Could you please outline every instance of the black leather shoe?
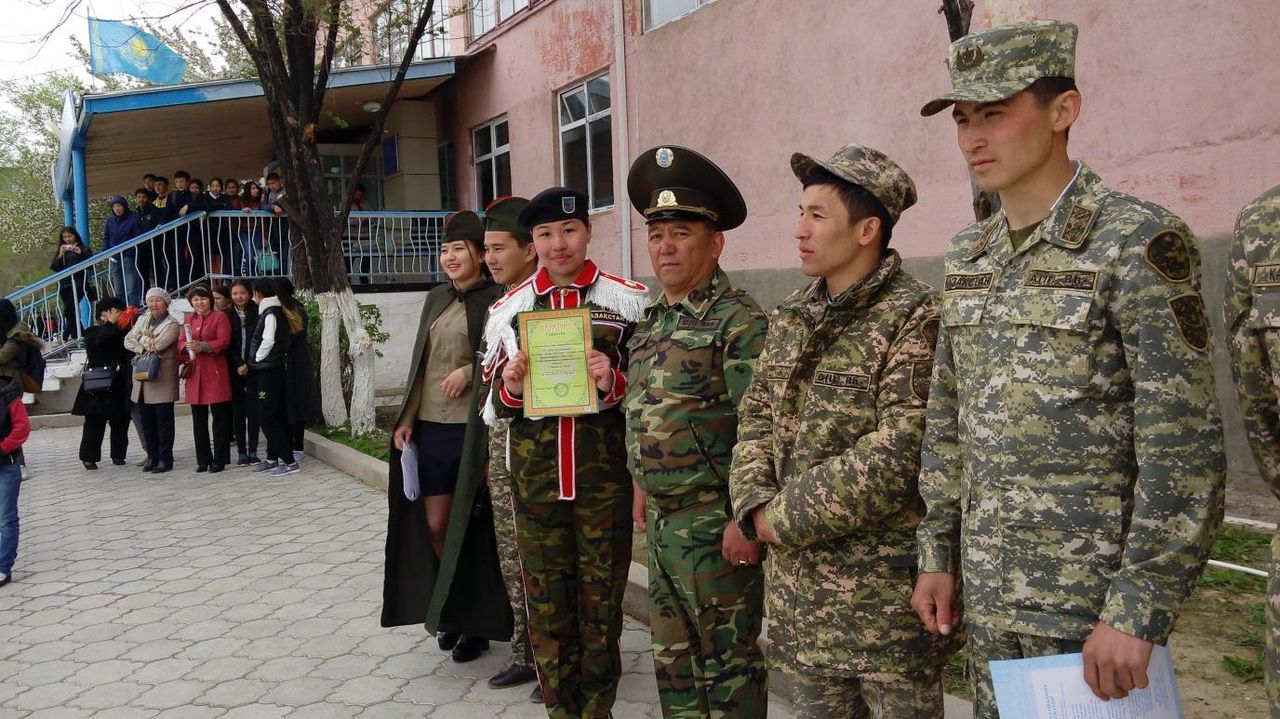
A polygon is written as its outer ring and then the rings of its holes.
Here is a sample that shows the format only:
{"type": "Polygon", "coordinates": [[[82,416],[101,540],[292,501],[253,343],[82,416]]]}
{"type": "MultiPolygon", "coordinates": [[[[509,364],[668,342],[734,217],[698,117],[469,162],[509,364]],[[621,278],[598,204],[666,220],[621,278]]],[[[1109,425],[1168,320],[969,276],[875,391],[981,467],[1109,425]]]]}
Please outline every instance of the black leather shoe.
{"type": "Polygon", "coordinates": [[[251,464],[250,455],[246,453],[239,453],[236,463],[236,466],[246,466],[251,464]]]}
{"type": "Polygon", "coordinates": [[[82,463],[86,470],[96,470],[99,468],[95,462],[90,462],[86,461],[82,463]]]}
{"type": "Polygon", "coordinates": [[[153,460],[147,459],[146,463],[144,464],[142,468],[144,472],[153,472],[155,468],[156,464],[153,460]]]}
{"type": "Polygon", "coordinates": [[[219,473],[224,471],[224,465],[220,464],[213,464],[208,468],[209,473],[219,473]]]}
{"type": "Polygon", "coordinates": [[[208,471],[208,466],[206,465],[197,465],[196,472],[201,473],[208,471]]]}
{"type": "Polygon", "coordinates": [[[172,464],[168,462],[162,462],[157,462],[152,470],[153,473],[163,473],[168,472],[172,470],[172,464]]]}
{"type": "Polygon", "coordinates": [[[439,648],[443,651],[451,651],[458,643],[460,635],[456,633],[442,631],[437,634],[437,640],[439,648]]]}
{"type": "Polygon", "coordinates": [[[503,688],[516,686],[536,680],[536,673],[533,668],[517,664],[513,664],[492,677],[488,681],[488,685],[493,688],[503,688]]]}
{"type": "Polygon", "coordinates": [[[123,466],[127,463],[125,459],[113,459],[112,461],[113,465],[118,466],[123,466]]]}
{"type": "Polygon", "coordinates": [[[537,704],[545,704],[545,702],[540,684],[535,684],[529,696],[530,701],[537,704]]]}
{"type": "Polygon", "coordinates": [[[489,648],[489,641],[484,638],[467,635],[463,635],[451,652],[452,660],[456,663],[464,663],[472,661],[481,656],[481,654],[489,648]]]}

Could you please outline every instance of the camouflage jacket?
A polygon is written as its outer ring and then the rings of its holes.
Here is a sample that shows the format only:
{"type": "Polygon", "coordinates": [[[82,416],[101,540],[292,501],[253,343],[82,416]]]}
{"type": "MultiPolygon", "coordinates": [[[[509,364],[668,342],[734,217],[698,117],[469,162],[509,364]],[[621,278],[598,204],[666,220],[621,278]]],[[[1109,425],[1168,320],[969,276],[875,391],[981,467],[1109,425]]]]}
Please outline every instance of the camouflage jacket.
{"type": "Polygon", "coordinates": [[[589,260],[573,283],[563,288],[556,286],[544,268],[492,305],[485,335],[487,345],[483,376],[492,381],[489,423],[501,416],[513,418],[508,430],[509,468],[517,496],[529,503],[576,499],[579,481],[611,481],[625,470],[625,424],[619,405],[626,391],[626,343],[650,298],[644,286],[604,272],[589,260]],[[514,329],[519,311],[584,307],[591,309],[593,348],[610,356],[615,380],[609,392],[600,394],[598,413],[576,417],[549,417],[534,419],[523,417],[523,399],[509,395],[500,377],[506,359],[519,345],[514,329]]]}
{"type": "Polygon", "coordinates": [[[1230,254],[1225,314],[1225,324],[1230,334],[1228,344],[1232,360],[1236,388],[1247,436],[1262,477],[1280,497],[1280,343],[1280,186],[1276,186],[1247,205],[1239,215],[1230,254]]]}
{"type": "Polygon", "coordinates": [[[766,561],[767,601],[773,658],[798,669],[840,675],[937,667],[945,660],[942,641],[927,635],[910,607],[916,565],[915,529],[925,510],[915,485],[938,320],[935,291],[900,270],[900,258],[891,250],[872,274],[834,300],[827,301],[824,282],[818,281],[788,298],[771,318],[765,347],[757,361],[755,378],[742,403],[730,481],[734,517],[749,537],[756,536],[751,511],[767,502],[766,517],[779,540],[766,561]]]}
{"type": "Polygon", "coordinates": [[[1018,252],[1013,251],[1003,213],[969,227],[955,238],[947,251],[940,334],[919,483],[929,511],[919,530],[922,570],[962,573],[967,619],[989,628],[1079,640],[1087,637],[1098,619],[1124,632],[1161,644],[1167,639],[1181,604],[1196,584],[1222,516],[1225,462],[1210,352],[1210,336],[1200,291],[1198,247],[1187,226],[1164,209],[1109,190],[1091,170],[1081,164],[1076,178],[1018,252]]]}
{"type": "Polygon", "coordinates": [[[718,501],[727,510],[728,472],[737,435],[737,407],[752,378],[752,365],[763,346],[768,318],[747,292],[731,287],[728,276],[719,267],[709,279],[673,306],[662,296],[649,307],[628,344],[630,358],[627,373],[630,381],[623,408],[627,418],[627,451],[632,477],[652,498],[663,513],[718,501]]]}

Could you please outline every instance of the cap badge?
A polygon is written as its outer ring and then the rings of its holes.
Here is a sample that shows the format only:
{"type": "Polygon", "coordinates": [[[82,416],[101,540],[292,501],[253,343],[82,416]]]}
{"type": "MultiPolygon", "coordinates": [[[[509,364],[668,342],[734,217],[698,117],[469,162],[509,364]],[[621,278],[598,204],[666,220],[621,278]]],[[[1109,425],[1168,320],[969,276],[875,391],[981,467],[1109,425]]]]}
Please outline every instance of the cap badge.
{"type": "Polygon", "coordinates": [[[662,190],[659,194],[657,201],[657,207],[671,207],[677,205],[676,197],[673,191],[669,190],[662,190]]]}
{"type": "Polygon", "coordinates": [[[974,44],[964,47],[957,52],[955,63],[955,69],[958,71],[967,71],[976,68],[983,62],[984,54],[981,45],[974,44]]]}
{"type": "Polygon", "coordinates": [[[562,213],[567,214],[573,214],[576,209],[576,198],[572,196],[565,196],[561,198],[562,213]]]}
{"type": "Polygon", "coordinates": [[[655,159],[658,166],[664,169],[668,168],[672,165],[674,158],[674,151],[666,147],[661,147],[656,150],[655,155],[655,159]]]}

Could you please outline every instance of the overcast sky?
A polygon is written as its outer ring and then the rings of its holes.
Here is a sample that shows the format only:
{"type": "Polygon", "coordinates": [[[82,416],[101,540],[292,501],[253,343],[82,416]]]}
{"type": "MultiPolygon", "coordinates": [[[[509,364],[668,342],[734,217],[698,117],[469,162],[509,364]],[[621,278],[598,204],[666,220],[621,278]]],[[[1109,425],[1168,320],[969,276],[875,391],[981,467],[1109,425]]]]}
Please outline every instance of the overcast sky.
{"type": "MultiPolygon", "coordinates": [[[[188,8],[198,3],[179,0],[3,0],[4,12],[0,28],[0,81],[6,82],[33,79],[54,70],[83,70],[70,54],[72,47],[70,39],[72,34],[88,47],[87,17],[92,16],[104,19],[123,20],[165,16],[180,8],[188,8]],[[54,34],[43,44],[39,41],[52,30],[54,34]],[[60,23],[70,8],[70,15],[60,23]]],[[[184,29],[210,30],[219,10],[211,1],[194,10],[184,9],[154,23],[170,27],[179,25],[184,29]]]]}

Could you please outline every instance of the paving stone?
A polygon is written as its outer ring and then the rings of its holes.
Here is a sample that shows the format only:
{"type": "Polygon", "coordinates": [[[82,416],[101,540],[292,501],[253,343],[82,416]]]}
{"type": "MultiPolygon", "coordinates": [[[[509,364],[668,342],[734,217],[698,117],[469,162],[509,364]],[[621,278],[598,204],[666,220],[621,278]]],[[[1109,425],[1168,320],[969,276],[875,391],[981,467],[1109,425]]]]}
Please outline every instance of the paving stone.
{"type": "Polygon", "coordinates": [[[346,681],[337,687],[331,699],[344,703],[358,705],[365,705],[386,700],[394,696],[406,682],[400,679],[374,676],[365,676],[346,681]]]}
{"type": "Polygon", "coordinates": [[[179,679],[157,684],[146,691],[133,701],[134,705],[161,710],[187,706],[213,686],[213,683],[179,679]]]}
{"type": "Polygon", "coordinates": [[[112,682],[91,687],[72,699],[70,703],[74,706],[95,710],[104,710],[122,706],[136,699],[152,687],[131,682],[117,680],[112,682]]]}
{"type": "Polygon", "coordinates": [[[275,684],[257,679],[242,678],[219,682],[205,692],[196,699],[196,703],[226,708],[236,707],[256,702],[274,688],[275,684]]]}
{"type": "Polygon", "coordinates": [[[303,677],[281,682],[277,685],[263,697],[263,701],[294,707],[300,707],[322,701],[334,691],[334,682],[331,678],[311,677],[303,677]]]}
{"type": "Polygon", "coordinates": [[[85,687],[63,682],[54,682],[32,687],[6,701],[5,706],[21,710],[38,711],[64,705],[77,695],[85,691],[85,687]]]}

